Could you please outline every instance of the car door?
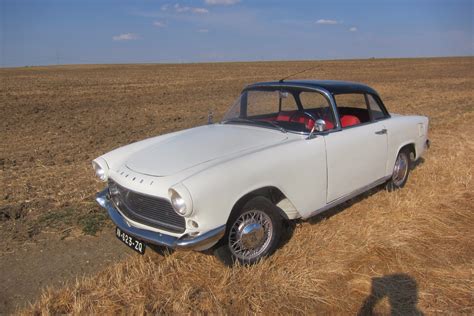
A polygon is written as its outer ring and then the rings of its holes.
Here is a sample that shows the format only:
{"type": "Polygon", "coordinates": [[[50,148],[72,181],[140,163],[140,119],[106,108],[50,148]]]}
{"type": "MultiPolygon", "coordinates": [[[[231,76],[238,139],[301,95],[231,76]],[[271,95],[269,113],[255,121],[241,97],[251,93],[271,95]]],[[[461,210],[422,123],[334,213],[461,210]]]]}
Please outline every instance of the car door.
{"type": "Polygon", "coordinates": [[[360,94],[351,101],[347,96],[339,98],[335,95],[337,107],[342,129],[325,135],[327,158],[327,203],[331,202],[344,197],[385,177],[387,153],[387,129],[382,120],[374,120],[371,115],[367,96],[360,94]]]}

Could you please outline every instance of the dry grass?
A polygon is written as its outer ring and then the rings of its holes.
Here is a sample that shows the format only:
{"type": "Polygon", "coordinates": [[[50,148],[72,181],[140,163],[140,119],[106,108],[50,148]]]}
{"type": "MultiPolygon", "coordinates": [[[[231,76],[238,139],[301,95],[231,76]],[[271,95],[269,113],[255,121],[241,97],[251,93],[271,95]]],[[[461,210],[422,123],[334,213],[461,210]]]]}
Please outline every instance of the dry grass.
{"type": "MultiPolygon", "coordinates": [[[[474,152],[474,91],[473,58],[345,61],[190,65],[92,66],[7,70],[1,70],[2,79],[0,115],[6,118],[2,126],[2,177],[6,179],[3,190],[7,196],[0,202],[6,210],[27,202],[31,212],[16,221],[28,221],[48,209],[60,209],[65,202],[74,205],[81,214],[98,209],[89,202],[99,185],[93,181],[88,161],[95,156],[130,141],[199,124],[205,121],[205,114],[211,106],[220,115],[245,83],[278,78],[290,72],[317,65],[320,69],[304,74],[305,78],[340,79],[365,82],[378,90],[390,111],[405,114],[417,113],[429,116],[431,120],[430,138],[433,144],[424,161],[413,171],[405,189],[394,193],[377,190],[339,208],[329,214],[297,225],[291,238],[275,255],[255,266],[227,268],[210,255],[191,252],[179,252],[163,257],[148,251],[146,256],[131,256],[127,261],[118,263],[90,278],[82,278],[62,289],[49,289],[29,308],[21,312],[101,314],[157,312],[174,314],[191,312],[239,314],[246,313],[332,313],[345,314],[366,313],[374,307],[374,312],[408,314],[420,311],[430,314],[440,313],[473,314],[474,202],[472,171],[474,152]]],[[[11,240],[16,236],[10,220],[3,223],[2,234],[11,240]]]]}

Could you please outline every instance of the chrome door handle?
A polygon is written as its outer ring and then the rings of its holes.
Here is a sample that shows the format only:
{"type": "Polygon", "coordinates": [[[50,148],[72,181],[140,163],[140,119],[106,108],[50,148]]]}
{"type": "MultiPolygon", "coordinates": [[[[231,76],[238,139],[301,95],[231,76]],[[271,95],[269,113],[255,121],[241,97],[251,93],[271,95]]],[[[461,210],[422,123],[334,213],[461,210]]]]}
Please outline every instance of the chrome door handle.
{"type": "Polygon", "coordinates": [[[383,128],[385,129],[379,130],[381,131],[376,131],[375,134],[380,135],[386,134],[387,133],[387,129],[383,128]]]}

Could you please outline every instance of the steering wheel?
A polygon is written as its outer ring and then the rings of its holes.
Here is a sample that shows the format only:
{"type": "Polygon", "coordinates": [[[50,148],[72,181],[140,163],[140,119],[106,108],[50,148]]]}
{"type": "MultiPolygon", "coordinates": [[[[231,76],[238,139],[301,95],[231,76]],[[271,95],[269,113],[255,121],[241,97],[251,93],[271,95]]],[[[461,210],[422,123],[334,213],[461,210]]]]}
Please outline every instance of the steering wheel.
{"type": "MultiPolygon", "coordinates": [[[[292,122],[294,118],[301,115],[302,114],[306,115],[308,117],[313,120],[314,124],[315,124],[317,119],[310,113],[306,111],[298,111],[294,113],[290,116],[289,122],[292,122]]],[[[305,124],[306,126],[306,123],[305,124]]]]}

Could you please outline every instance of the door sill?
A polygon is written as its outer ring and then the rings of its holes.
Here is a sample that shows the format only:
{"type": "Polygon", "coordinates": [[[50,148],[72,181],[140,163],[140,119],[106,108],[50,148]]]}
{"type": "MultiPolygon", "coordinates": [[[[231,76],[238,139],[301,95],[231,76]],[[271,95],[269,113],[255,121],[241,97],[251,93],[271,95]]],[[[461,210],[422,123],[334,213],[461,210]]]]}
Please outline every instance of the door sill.
{"type": "Polygon", "coordinates": [[[325,206],[315,211],[314,211],[307,216],[302,218],[307,219],[317,215],[327,210],[345,202],[369,190],[382,184],[388,180],[390,179],[391,175],[382,178],[372,183],[354,191],[344,196],[332,201],[325,206]]]}

